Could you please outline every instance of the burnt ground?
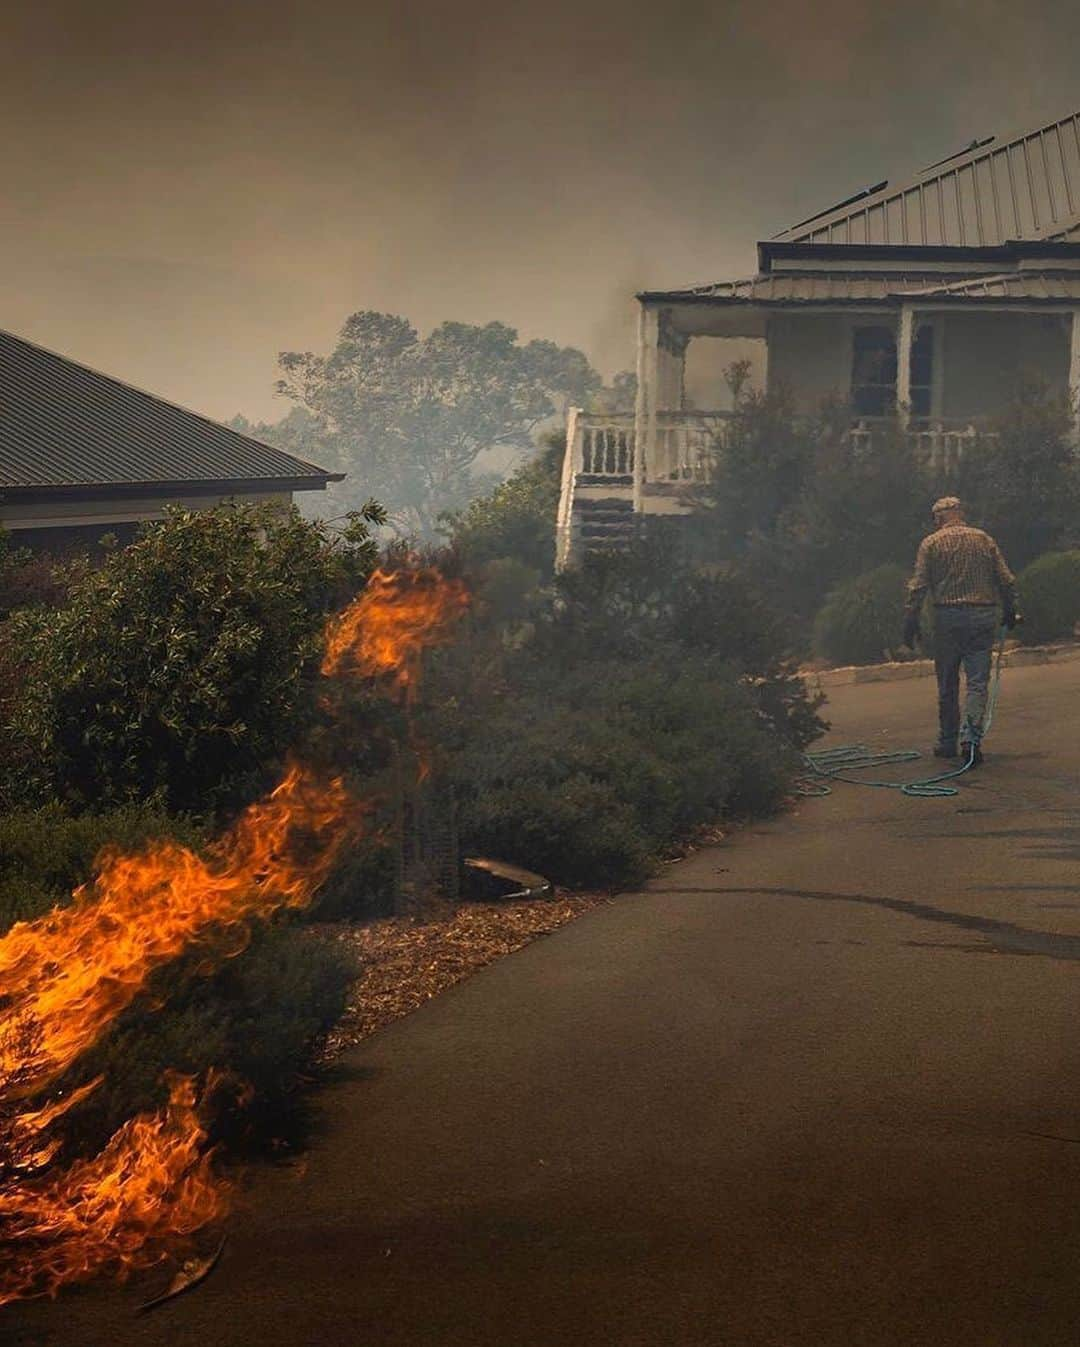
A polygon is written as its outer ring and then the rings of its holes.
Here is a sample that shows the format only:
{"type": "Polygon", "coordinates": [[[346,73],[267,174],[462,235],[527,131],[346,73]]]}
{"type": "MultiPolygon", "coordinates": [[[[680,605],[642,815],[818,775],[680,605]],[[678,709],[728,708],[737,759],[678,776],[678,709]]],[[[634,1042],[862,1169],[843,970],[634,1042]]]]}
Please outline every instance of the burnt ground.
{"type": "MultiPolygon", "coordinates": [[[[24,1347],[305,1347],[309,1344],[735,1347],[1046,1347],[1077,1342],[1080,1299],[1080,663],[1009,670],[986,764],[953,800],[919,800],[849,786],[689,857],[640,894],[625,896],[490,966],[348,1052],[318,1102],[321,1126],[303,1163],[257,1173],[217,1271],[197,1290],[140,1320],[131,1315],[140,1290],[104,1288],[0,1312],[0,1337],[24,1347]]],[[[832,739],[894,747],[930,742],[933,716],[929,680],[835,689],[832,739]]]]}

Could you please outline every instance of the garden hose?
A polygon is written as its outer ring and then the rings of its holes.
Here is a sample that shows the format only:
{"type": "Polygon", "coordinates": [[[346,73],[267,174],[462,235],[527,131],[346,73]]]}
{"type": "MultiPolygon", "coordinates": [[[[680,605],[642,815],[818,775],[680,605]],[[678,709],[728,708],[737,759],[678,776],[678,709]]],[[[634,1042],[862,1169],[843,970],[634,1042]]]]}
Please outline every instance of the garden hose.
{"type": "Polygon", "coordinates": [[[863,744],[846,745],[804,754],[802,758],[808,773],[797,781],[798,792],[805,796],[816,797],[831,794],[831,782],[837,781],[897,791],[912,798],[942,798],[958,795],[958,786],[947,784],[970,770],[974,763],[976,748],[991,728],[1000,685],[1006,629],[1003,625],[998,639],[994,667],[983,717],[981,734],[971,736],[968,758],[961,766],[937,775],[908,782],[875,780],[848,774],[893,764],[914,761],[921,756],[917,749],[876,753],[863,744]]]}

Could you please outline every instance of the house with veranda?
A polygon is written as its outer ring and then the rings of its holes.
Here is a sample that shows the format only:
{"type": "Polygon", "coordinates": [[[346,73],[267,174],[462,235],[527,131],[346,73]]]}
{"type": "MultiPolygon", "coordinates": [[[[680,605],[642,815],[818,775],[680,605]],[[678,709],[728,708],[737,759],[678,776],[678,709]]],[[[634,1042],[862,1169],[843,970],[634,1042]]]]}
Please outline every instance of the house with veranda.
{"type": "Polygon", "coordinates": [[[786,389],[796,409],[810,412],[828,398],[840,398],[850,406],[851,434],[872,453],[875,428],[898,419],[923,456],[946,473],[964,452],[971,452],[1024,376],[1034,374],[1054,392],[1080,400],[1080,111],[1003,138],[990,135],[896,182],[883,180],[757,244],[757,272],[747,277],[638,293],[637,406],[632,414],[595,414],[570,409],[558,518],[558,565],[570,565],[589,548],[620,544],[645,515],[682,514],[693,508],[688,486],[707,477],[733,410],[725,402],[720,360],[711,360],[712,384],[698,376],[691,397],[686,376],[702,346],[753,351],[759,387],[786,389]]]}

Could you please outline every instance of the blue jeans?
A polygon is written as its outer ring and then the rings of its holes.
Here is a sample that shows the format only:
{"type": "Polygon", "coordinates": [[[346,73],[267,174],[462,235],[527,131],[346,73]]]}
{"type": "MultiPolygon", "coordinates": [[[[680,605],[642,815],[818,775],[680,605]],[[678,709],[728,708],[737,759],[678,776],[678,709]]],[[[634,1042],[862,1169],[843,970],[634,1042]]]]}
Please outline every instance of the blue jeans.
{"type": "Polygon", "coordinates": [[[944,745],[954,745],[961,730],[959,699],[959,672],[963,664],[966,682],[966,700],[962,740],[978,743],[982,736],[993,650],[1000,619],[996,607],[975,605],[935,606],[934,615],[934,646],[939,708],[940,742],[944,745]]]}

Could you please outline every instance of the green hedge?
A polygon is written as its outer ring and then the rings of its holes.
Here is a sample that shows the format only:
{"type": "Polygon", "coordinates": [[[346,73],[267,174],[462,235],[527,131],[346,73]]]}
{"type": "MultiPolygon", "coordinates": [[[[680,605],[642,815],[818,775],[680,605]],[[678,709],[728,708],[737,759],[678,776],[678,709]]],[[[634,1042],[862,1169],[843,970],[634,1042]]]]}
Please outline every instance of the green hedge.
{"type": "Polygon", "coordinates": [[[1070,637],[1080,617],[1080,550],[1046,553],[1027,566],[1018,577],[1018,592],[1024,620],[1015,633],[1024,643],[1033,644],[1070,637]]]}
{"type": "Polygon", "coordinates": [[[814,650],[819,657],[841,665],[871,664],[886,659],[901,640],[904,608],[904,589],[907,573],[899,565],[885,564],[838,586],[832,590],[814,622],[813,639],[814,650]]]}

